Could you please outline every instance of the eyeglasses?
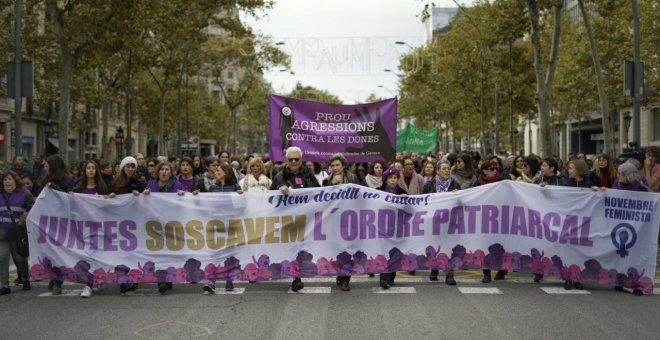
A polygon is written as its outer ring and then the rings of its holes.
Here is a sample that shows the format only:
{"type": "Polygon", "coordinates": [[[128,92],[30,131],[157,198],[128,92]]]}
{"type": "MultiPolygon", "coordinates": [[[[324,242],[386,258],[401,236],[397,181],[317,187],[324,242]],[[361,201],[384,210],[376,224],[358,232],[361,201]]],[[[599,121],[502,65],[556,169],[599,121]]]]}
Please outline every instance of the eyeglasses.
{"type": "Polygon", "coordinates": [[[297,162],[301,159],[299,158],[288,158],[288,161],[291,162],[297,162]]]}
{"type": "Polygon", "coordinates": [[[155,167],[155,164],[149,164],[146,166],[151,167],[155,167]]]}
{"type": "Polygon", "coordinates": [[[491,168],[487,168],[486,170],[492,171],[496,171],[499,169],[496,167],[489,167],[491,168]]]}

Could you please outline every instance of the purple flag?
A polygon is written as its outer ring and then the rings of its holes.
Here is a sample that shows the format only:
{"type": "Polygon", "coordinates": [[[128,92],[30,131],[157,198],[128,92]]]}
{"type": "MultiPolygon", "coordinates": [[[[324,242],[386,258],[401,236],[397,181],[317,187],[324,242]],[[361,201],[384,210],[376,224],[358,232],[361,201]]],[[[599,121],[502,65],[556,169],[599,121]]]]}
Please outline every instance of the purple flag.
{"type": "Polygon", "coordinates": [[[370,162],[378,160],[387,161],[394,159],[396,148],[397,98],[367,104],[341,105],[302,100],[274,95],[269,95],[270,127],[270,158],[276,161],[285,161],[285,150],[292,145],[302,148],[304,160],[319,161],[326,161],[335,153],[342,153],[349,162],[370,162]]]}

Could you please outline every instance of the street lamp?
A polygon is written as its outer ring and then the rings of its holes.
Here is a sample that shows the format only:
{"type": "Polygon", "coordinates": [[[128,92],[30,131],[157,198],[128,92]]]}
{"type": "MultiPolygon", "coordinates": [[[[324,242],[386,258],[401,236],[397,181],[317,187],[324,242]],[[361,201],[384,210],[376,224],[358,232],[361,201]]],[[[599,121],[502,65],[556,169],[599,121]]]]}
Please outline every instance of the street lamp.
{"type": "Polygon", "coordinates": [[[115,139],[115,143],[117,147],[117,158],[119,159],[123,158],[122,145],[123,147],[124,141],[124,131],[123,129],[120,125],[116,130],[115,139]]]}

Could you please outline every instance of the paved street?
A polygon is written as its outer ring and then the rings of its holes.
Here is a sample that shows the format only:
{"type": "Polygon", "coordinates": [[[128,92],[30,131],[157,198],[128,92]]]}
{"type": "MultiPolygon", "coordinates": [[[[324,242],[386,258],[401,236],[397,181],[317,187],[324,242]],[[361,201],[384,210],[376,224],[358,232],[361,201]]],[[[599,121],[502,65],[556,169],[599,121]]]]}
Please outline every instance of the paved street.
{"type": "Polygon", "coordinates": [[[334,279],[307,279],[302,293],[288,293],[289,282],[241,283],[232,295],[220,291],[214,296],[201,294],[202,285],[181,284],[161,297],[153,284],[144,284],[135,292],[120,297],[117,285],[104,287],[88,299],[79,299],[80,285],[64,285],[64,296],[52,297],[47,291],[45,282],[38,283],[31,292],[14,291],[11,295],[0,297],[1,315],[0,339],[39,339],[43,338],[62,339],[278,339],[402,339],[461,339],[486,337],[496,339],[550,339],[573,338],[596,339],[657,339],[660,333],[658,314],[660,307],[660,289],[656,288],[656,296],[638,297],[629,292],[621,293],[606,287],[588,287],[583,291],[563,291],[561,281],[552,279],[540,284],[533,283],[530,274],[510,274],[505,281],[481,284],[479,271],[458,272],[458,285],[454,287],[428,280],[428,272],[420,272],[415,276],[399,274],[396,286],[386,293],[377,288],[377,278],[353,277],[351,292],[341,292],[334,284],[334,279]]]}

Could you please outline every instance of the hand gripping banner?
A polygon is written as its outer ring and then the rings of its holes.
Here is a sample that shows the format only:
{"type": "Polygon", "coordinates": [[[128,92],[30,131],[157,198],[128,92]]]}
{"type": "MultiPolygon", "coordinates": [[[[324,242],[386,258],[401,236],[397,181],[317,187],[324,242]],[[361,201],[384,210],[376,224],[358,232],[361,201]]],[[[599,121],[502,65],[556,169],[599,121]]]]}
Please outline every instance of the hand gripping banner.
{"type": "Polygon", "coordinates": [[[32,279],[56,279],[81,283],[180,282],[229,279],[255,281],[296,277],[316,277],[427,269],[500,269],[545,274],[588,284],[619,285],[652,293],[655,275],[657,244],[660,216],[658,212],[659,194],[612,190],[593,192],[588,189],[549,186],[544,188],[528,184],[505,181],[457,192],[403,197],[354,185],[294,190],[286,196],[274,191],[263,193],[208,193],[180,196],[175,194],[121,195],[112,199],[81,194],[64,194],[45,187],[28,217],[32,279]]]}
{"type": "Polygon", "coordinates": [[[286,161],[284,152],[290,145],[302,148],[304,160],[317,161],[328,161],[331,155],[340,152],[351,162],[365,162],[393,160],[395,156],[396,144],[397,102],[396,98],[366,104],[350,105],[339,105],[303,100],[273,95],[269,95],[270,135],[270,158],[276,161],[286,161]]]}

